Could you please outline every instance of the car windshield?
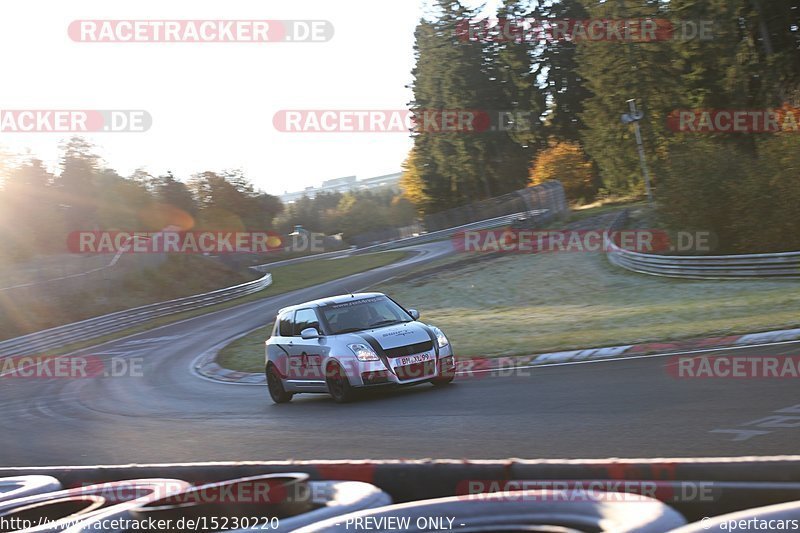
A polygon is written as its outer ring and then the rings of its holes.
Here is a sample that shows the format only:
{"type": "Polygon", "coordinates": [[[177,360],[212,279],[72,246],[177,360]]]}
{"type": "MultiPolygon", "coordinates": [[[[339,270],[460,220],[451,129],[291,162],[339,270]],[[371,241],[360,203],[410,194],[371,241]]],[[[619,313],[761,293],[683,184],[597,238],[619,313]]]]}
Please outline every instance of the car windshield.
{"type": "Polygon", "coordinates": [[[385,297],[373,297],[353,300],[335,304],[326,305],[320,309],[323,316],[328,325],[331,334],[339,334],[358,331],[412,321],[408,313],[401,307],[390,299],[385,297]]]}

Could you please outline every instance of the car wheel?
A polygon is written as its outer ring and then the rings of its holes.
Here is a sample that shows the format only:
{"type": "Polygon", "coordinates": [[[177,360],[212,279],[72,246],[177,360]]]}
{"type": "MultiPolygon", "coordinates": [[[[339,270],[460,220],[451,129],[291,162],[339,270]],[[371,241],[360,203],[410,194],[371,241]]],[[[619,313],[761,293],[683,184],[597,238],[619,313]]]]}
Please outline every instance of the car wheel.
{"type": "Polygon", "coordinates": [[[435,386],[440,387],[450,385],[454,378],[454,376],[450,376],[448,377],[439,377],[435,378],[430,382],[435,386]]]}
{"type": "Polygon", "coordinates": [[[327,376],[326,380],[329,392],[333,398],[338,403],[346,403],[351,401],[354,397],[354,391],[342,367],[338,363],[334,362],[328,366],[327,376]]]}
{"type": "Polygon", "coordinates": [[[278,404],[290,402],[293,397],[293,393],[286,392],[284,388],[281,380],[274,365],[271,364],[267,366],[266,373],[266,377],[269,393],[274,403],[278,404]]]}

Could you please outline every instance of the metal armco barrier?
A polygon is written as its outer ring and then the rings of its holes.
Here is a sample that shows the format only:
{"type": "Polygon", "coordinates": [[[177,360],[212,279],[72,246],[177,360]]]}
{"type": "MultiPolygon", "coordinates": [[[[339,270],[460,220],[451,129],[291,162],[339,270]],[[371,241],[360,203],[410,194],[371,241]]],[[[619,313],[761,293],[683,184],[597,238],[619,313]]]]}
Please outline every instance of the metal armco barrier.
{"type": "Polygon", "coordinates": [[[518,218],[524,216],[535,220],[541,224],[555,217],[557,213],[550,210],[534,210],[536,211],[514,213],[509,215],[476,222],[407,238],[357,249],[350,253],[354,255],[366,253],[391,250],[408,246],[423,244],[449,237],[464,231],[475,231],[500,226],[508,225],[518,218]]]}
{"type": "Polygon", "coordinates": [[[272,284],[272,276],[268,273],[261,278],[238,285],[201,294],[143,306],[52,328],[0,342],[0,356],[31,354],[55,348],[79,341],[89,340],[132,327],[157,318],[182,312],[196,310],[261,291],[272,284]]]}
{"type": "Polygon", "coordinates": [[[376,231],[354,236],[349,240],[360,248],[397,242],[410,242],[412,238],[417,242],[428,235],[439,234],[457,229],[483,229],[483,227],[470,227],[491,220],[510,220],[518,216],[538,212],[553,215],[566,212],[568,207],[563,187],[560,182],[552,180],[499,196],[424,216],[422,220],[422,226],[427,233],[415,236],[421,229],[419,224],[405,227],[376,231]]]}
{"type": "MultiPolygon", "coordinates": [[[[670,256],[640,253],[623,249],[612,243],[607,254],[608,260],[614,265],[637,273],[675,278],[694,279],[742,279],[765,278],[796,279],[800,277],[800,252],[707,256],[670,256]]],[[[623,211],[612,224],[609,230],[614,231],[622,228],[627,219],[628,211],[623,211]]]]}
{"type": "Polygon", "coordinates": [[[467,206],[427,216],[426,225],[428,232],[409,237],[395,238],[386,242],[368,245],[351,249],[310,255],[251,267],[259,271],[264,271],[272,267],[299,263],[320,258],[329,258],[390,250],[408,246],[427,243],[451,236],[463,231],[479,230],[506,225],[523,216],[541,223],[546,223],[556,217],[565,215],[569,209],[562,184],[558,181],[548,181],[539,185],[530,187],[499,197],[480,202],[474,206],[467,206]],[[451,225],[437,230],[434,223],[441,223],[447,220],[451,225]],[[478,213],[484,217],[476,219],[478,213]]]}
{"type": "Polygon", "coordinates": [[[500,217],[523,211],[548,210],[556,213],[567,210],[567,205],[563,187],[560,182],[553,180],[538,185],[527,187],[513,192],[479,201],[471,204],[427,215],[423,218],[425,228],[430,232],[451,228],[487,219],[500,217]]]}
{"type": "MultiPolygon", "coordinates": [[[[521,217],[535,221],[537,225],[546,223],[557,217],[567,215],[569,208],[562,184],[557,181],[550,181],[477,204],[481,205],[484,213],[490,212],[486,204],[491,206],[494,214],[501,212],[505,214],[461,224],[434,231],[417,236],[401,239],[357,249],[352,253],[362,253],[387,250],[412,245],[435,241],[465,231],[476,231],[509,224],[521,217]]],[[[463,211],[465,207],[450,211],[463,211]]],[[[443,214],[431,215],[438,216],[443,214]]]]}

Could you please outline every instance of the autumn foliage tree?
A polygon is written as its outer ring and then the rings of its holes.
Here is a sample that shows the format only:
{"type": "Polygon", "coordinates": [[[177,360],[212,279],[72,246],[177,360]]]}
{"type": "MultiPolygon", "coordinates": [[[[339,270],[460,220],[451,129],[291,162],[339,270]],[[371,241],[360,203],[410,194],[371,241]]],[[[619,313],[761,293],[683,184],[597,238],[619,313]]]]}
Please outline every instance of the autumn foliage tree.
{"type": "Polygon", "coordinates": [[[414,205],[418,210],[423,211],[430,205],[430,197],[425,188],[425,184],[421,178],[418,166],[420,160],[412,147],[402,166],[403,171],[400,181],[400,187],[402,192],[402,196],[414,205]]]}
{"type": "Polygon", "coordinates": [[[563,186],[568,199],[581,202],[591,201],[597,193],[597,177],[593,165],[584,152],[580,144],[570,141],[557,141],[553,140],[547,149],[542,151],[531,168],[530,177],[530,185],[537,185],[549,180],[559,180],[563,186]]]}

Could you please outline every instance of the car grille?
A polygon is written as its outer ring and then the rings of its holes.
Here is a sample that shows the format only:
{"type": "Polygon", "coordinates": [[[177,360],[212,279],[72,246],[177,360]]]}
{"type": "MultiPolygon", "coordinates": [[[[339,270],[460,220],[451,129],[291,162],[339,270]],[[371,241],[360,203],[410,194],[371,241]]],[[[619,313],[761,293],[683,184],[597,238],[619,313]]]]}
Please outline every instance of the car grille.
{"type": "Polygon", "coordinates": [[[392,358],[408,356],[430,351],[433,347],[433,343],[429,339],[429,341],[394,348],[386,349],[384,350],[388,358],[392,358]]]}
{"type": "Polygon", "coordinates": [[[436,363],[434,359],[430,361],[427,361],[404,366],[399,366],[394,369],[399,380],[411,380],[434,375],[436,371],[436,363]]]}

